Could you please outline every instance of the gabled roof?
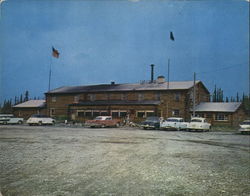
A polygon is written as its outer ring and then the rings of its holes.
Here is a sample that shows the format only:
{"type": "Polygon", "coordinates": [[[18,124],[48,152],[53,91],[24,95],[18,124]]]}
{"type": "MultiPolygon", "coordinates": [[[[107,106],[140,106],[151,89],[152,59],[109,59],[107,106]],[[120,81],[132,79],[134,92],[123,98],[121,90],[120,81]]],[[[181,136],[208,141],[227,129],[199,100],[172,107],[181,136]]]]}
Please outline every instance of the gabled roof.
{"type": "Polygon", "coordinates": [[[200,104],[195,107],[195,111],[198,112],[234,112],[240,107],[241,103],[242,102],[201,102],[200,104]]]}
{"type": "Polygon", "coordinates": [[[20,104],[18,104],[12,107],[17,108],[40,108],[45,107],[45,100],[31,100],[24,102],[20,104]]]}
{"type": "MultiPolygon", "coordinates": [[[[97,85],[77,86],[66,86],[55,89],[48,92],[45,94],[55,94],[74,93],[95,92],[105,92],[132,91],[138,91],[159,90],[185,90],[189,89],[193,87],[193,81],[176,81],[172,82],[169,82],[168,86],[168,82],[158,83],[159,82],[149,83],[144,83],[124,84],[101,84],[97,85]]],[[[201,83],[201,81],[196,81],[196,84],[201,83]]]]}

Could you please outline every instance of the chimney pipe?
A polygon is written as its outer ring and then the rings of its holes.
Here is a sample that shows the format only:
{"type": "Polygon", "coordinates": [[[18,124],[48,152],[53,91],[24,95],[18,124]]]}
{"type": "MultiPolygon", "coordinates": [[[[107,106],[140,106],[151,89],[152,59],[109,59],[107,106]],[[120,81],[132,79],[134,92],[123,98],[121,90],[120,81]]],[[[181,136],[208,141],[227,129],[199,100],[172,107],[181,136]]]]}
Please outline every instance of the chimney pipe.
{"type": "Polygon", "coordinates": [[[153,84],[154,78],[154,66],[156,65],[152,64],[150,65],[151,67],[151,81],[153,84]]]}

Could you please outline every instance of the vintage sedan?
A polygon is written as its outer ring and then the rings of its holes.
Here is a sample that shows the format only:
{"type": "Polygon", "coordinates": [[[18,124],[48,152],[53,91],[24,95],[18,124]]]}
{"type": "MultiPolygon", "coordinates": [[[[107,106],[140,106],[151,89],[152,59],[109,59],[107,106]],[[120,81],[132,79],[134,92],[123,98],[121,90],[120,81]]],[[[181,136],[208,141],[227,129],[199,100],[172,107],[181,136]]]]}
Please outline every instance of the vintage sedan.
{"type": "Polygon", "coordinates": [[[187,127],[188,131],[210,131],[211,127],[211,124],[207,122],[205,118],[197,117],[193,117],[187,127]]]}
{"type": "Polygon", "coordinates": [[[168,118],[160,123],[160,129],[169,130],[178,130],[178,131],[182,130],[186,130],[189,123],[185,122],[184,123],[184,119],[179,117],[172,117],[168,118]]]}
{"type": "Polygon", "coordinates": [[[161,119],[159,117],[153,116],[151,117],[146,118],[146,120],[142,122],[140,126],[144,129],[159,129],[160,127],[160,121],[161,119]]]}
{"type": "Polygon", "coordinates": [[[55,119],[52,118],[45,115],[37,114],[32,115],[27,121],[27,124],[31,125],[29,126],[34,125],[54,125],[55,123],[55,119]]]}
{"type": "Polygon", "coordinates": [[[239,125],[240,127],[239,131],[243,134],[248,133],[249,135],[250,131],[250,120],[245,120],[239,125]]]}
{"type": "Polygon", "coordinates": [[[112,127],[119,127],[121,123],[122,122],[118,119],[112,119],[112,116],[97,116],[95,119],[91,120],[87,120],[85,123],[85,127],[97,128],[112,127]]]}
{"type": "Polygon", "coordinates": [[[18,118],[13,116],[15,115],[12,114],[0,114],[0,124],[22,124],[24,120],[23,118],[18,118]]]}

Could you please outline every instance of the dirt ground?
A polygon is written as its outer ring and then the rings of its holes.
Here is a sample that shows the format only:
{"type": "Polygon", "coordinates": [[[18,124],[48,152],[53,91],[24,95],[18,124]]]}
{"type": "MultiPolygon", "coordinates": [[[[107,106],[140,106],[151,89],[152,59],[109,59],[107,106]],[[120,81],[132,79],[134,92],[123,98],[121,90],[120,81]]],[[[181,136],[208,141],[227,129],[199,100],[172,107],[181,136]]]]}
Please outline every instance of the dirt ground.
{"type": "Polygon", "coordinates": [[[0,126],[0,190],[3,196],[84,196],[99,195],[103,196],[124,195],[155,195],[178,196],[187,195],[200,196],[204,195],[209,196],[225,195],[236,196],[250,196],[250,136],[238,134],[234,132],[206,132],[202,133],[146,130],[131,128],[110,128],[96,129],[46,126],[40,127],[21,126],[0,126]]]}

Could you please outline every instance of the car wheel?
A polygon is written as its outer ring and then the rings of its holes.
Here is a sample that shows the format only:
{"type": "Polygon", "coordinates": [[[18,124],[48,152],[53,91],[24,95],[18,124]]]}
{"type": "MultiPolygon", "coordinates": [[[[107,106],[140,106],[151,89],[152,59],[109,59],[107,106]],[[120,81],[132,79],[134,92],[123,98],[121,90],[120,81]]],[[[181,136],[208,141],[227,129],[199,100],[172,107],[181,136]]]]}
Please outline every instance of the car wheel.
{"type": "Polygon", "coordinates": [[[105,125],[101,125],[101,128],[105,128],[105,125]]]}
{"type": "Polygon", "coordinates": [[[121,126],[120,125],[119,123],[116,123],[116,126],[117,128],[121,126]]]}
{"type": "Polygon", "coordinates": [[[38,121],[38,125],[41,126],[42,124],[41,120],[39,123],[38,121]]]}
{"type": "Polygon", "coordinates": [[[21,121],[18,121],[18,123],[19,125],[24,123],[22,122],[24,121],[19,120],[21,121]]]}

